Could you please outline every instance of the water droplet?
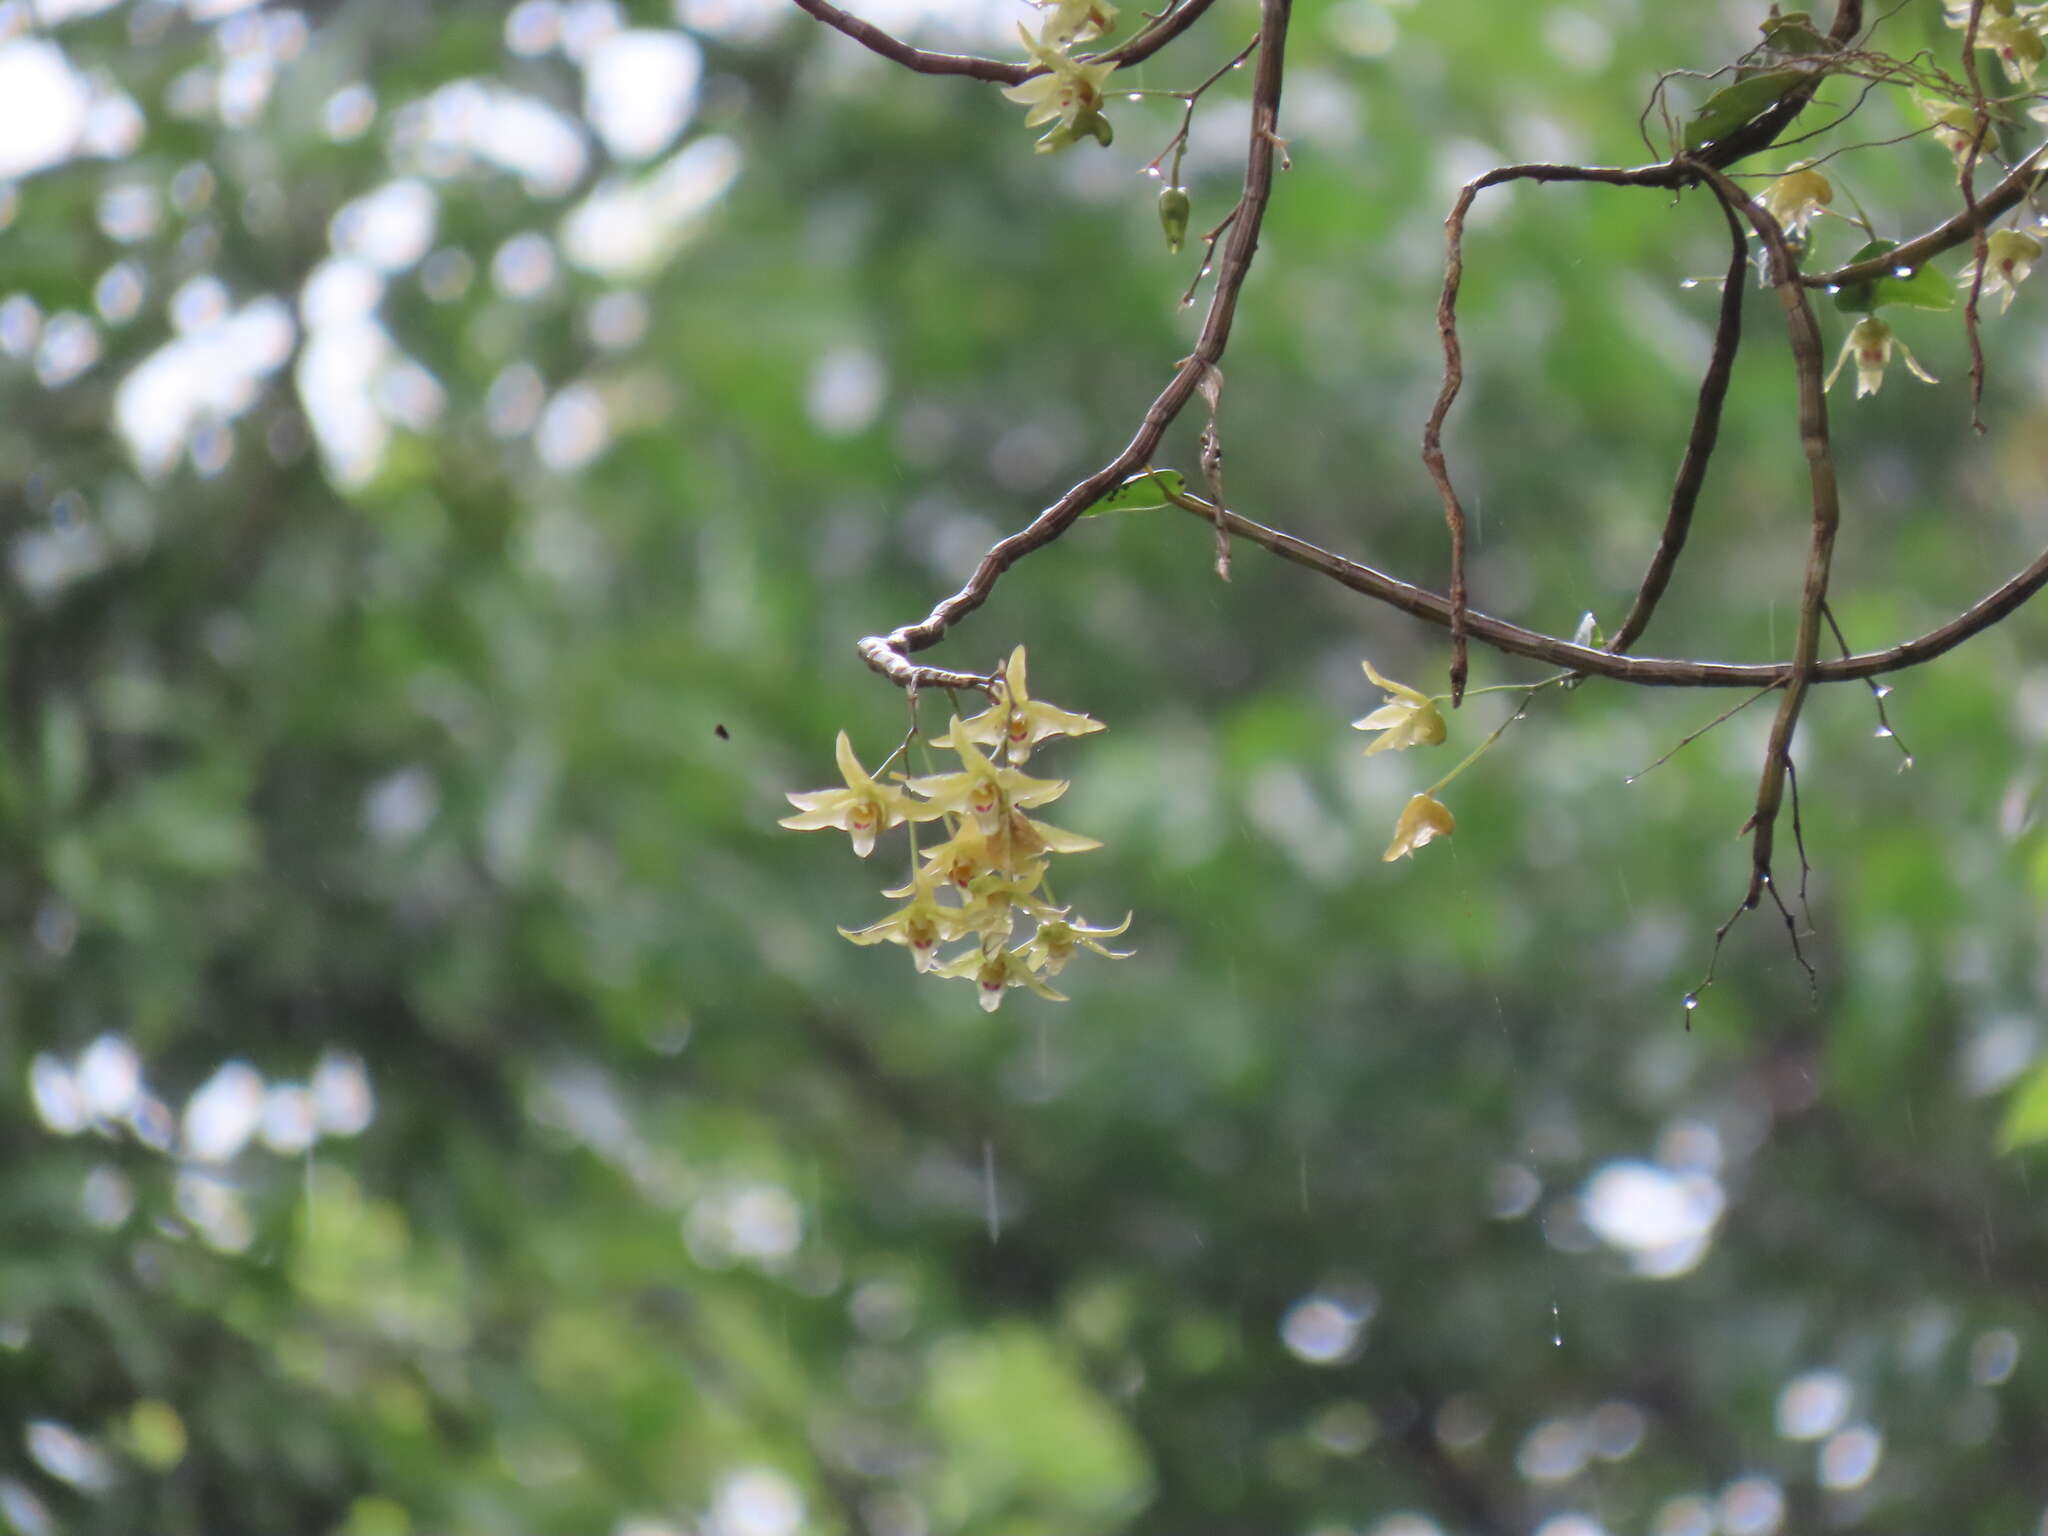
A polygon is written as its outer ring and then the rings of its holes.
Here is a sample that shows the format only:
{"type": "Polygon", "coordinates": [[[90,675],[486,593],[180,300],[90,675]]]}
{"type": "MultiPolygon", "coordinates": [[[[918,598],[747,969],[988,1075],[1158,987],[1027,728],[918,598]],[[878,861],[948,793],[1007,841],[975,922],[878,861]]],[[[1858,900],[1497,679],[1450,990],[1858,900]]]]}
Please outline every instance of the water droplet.
{"type": "Polygon", "coordinates": [[[1893,269],[1892,275],[1899,279],[1910,279],[1914,274],[1914,268],[1898,266],[1893,269]]]}
{"type": "Polygon", "coordinates": [[[1184,297],[1181,301],[1181,307],[1186,308],[1193,307],[1195,301],[1194,296],[1190,295],[1184,297]]]}
{"type": "Polygon", "coordinates": [[[1894,734],[1891,728],[1885,724],[1878,724],[1873,733],[1875,738],[1881,740],[1891,738],[1894,734]]]}
{"type": "Polygon", "coordinates": [[[1772,882],[1772,878],[1769,872],[1765,872],[1759,878],[1759,883],[1763,886],[1770,886],[1772,882]]]}
{"type": "Polygon", "coordinates": [[[1551,1309],[1553,1317],[1553,1346],[1561,1348],[1563,1343],[1561,1327],[1561,1319],[1558,1302],[1553,1301],[1551,1309]]]}
{"type": "Polygon", "coordinates": [[[1678,286],[1682,289],[1690,290],[1699,286],[1699,279],[1689,277],[1681,280],[1678,286]]]}
{"type": "Polygon", "coordinates": [[[1244,68],[1245,60],[1239,59],[1234,61],[1231,67],[1234,69],[1239,69],[1244,68]]]}
{"type": "Polygon", "coordinates": [[[1157,165],[1145,167],[1144,174],[1153,179],[1163,179],[1163,174],[1161,170],[1157,165]]]}
{"type": "Polygon", "coordinates": [[[1211,264],[1205,264],[1200,271],[1199,276],[1205,277],[1209,275],[1213,269],[1211,264]]]}
{"type": "Polygon", "coordinates": [[[1908,754],[1902,761],[1899,767],[1898,771],[1902,773],[1912,769],[1915,765],[1914,759],[1908,754]]]}
{"type": "Polygon", "coordinates": [[[1872,683],[1872,691],[1874,696],[1881,699],[1890,695],[1893,690],[1890,684],[1878,683],[1872,683]]]}
{"type": "Polygon", "coordinates": [[[1835,284],[1828,284],[1824,290],[1830,294],[1836,294],[1840,292],[1840,286],[1835,284]]]}
{"type": "Polygon", "coordinates": [[[1623,781],[1625,786],[1633,785],[1637,779],[1637,775],[1629,775],[1623,781]]]}
{"type": "Polygon", "coordinates": [[[1683,1007],[1688,1012],[1696,1010],[1699,1005],[1699,999],[1695,993],[1688,992],[1683,999],[1683,1007]]]}
{"type": "Polygon", "coordinates": [[[1127,95],[1127,101],[1136,102],[1143,100],[1143,94],[1140,92],[1132,92],[1127,95]]]}

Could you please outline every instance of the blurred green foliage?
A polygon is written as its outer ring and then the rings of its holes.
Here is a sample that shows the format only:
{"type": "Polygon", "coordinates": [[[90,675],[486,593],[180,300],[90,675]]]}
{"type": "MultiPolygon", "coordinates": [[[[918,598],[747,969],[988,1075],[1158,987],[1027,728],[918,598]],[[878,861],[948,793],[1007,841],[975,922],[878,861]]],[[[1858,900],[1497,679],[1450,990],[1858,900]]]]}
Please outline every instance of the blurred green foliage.
{"type": "MultiPolygon", "coordinates": [[[[2048,1136],[2041,1035],[2048,667],[2034,610],[1894,684],[1910,774],[1857,686],[1814,699],[1799,756],[1818,986],[1811,994],[1774,919],[1740,925],[1690,1026],[1680,1008],[1736,895],[1765,719],[1753,709],[1627,784],[1732,698],[1591,684],[1540,704],[1449,793],[1458,834],[1391,868],[1379,856],[1400,805],[1454,757],[1361,753],[1362,657],[1408,682],[1442,676],[1442,635],[1245,549],[1219,585],[1207,531],[1170,508],[1089,521],[1015,570],[932,659],[981,669],[1028,643],[1034,691],[1110,726],[1033,764],[1075,781],[1055,820],[1107,843],[1061,872],[1063,894],[1099,917],[1135,909],[1130,961],[1075,960],[1061,1008],[1016,993],[999,1014],[832,930],[874,920],[901,853],[777,831],[785,791],[828,783],[837,728],[873,763],[907,723],[851,642],[923,614],[993,541],[1116,451],[1193,332],[1141,167],[1178,121],[1173,102],[1113,102],[1117,146],[1034,157],[1015,109],[971,81],[914,79],[768,3],[66,7],[0,3],[0,50],[57,48],[102,103],[125,92],[142,119],[0,193],[0,663],[0,1527],[43,1533],[983,1533],[2016,1532],[2042,1521],[2048,1230],[2022,1145],[2048,1136]],[[583,117],[594,57],[621,26],[690,38],[703,67],[668,143],[612,155],[583,117]],[[123,382],[268,294],[294,317],[292,351],[239,394],[190,358],[147,419],[183,421],[160,465],[121,422],[123,382]],[[428,192],[429,236],[395,254],[336,213],[398,178],[428,192]],[[668,201],[576,224],[630,185],[668,201]]],[[[1414,445],[1436,378],[1440,222],[1459,181],[1507,158],[1640,159],[1636,119],[1660,70],[1720,67],[1754,41],[1761,8],[1302,0],[1283,115],[1292,148],[1239,317],[1219,419],[1241,510],[1423,582],[1441,580],[1444,535],[1414,445]]],[[[1525,186],[1483,200],[1467,241],[1467,388],[1447,442],[1473,509],[1475,602],[1554,633],[1622,612],[1654,539],[1712,321],[1724,226],[1697,197],[1525,186]]],[[[2040,538],[2042,295],[1987,320],[1990,436],[1973,438],[1961,389],[1907,381],[1835,412],[1846,500],[1835,612],[1858,647],[1928,629],[2032,556],[2040,538]]],[[[1807,519],[1783,338],[1758,301],[1689,556],[1644,650],[1761,661],[1790,643],[1807,519]]],[[[1947,214],[1949,157],[1925,137],[1830,163],[1891,239],[1947,214]]],[[[1198,233],[1231,205],[1246,114],[1230,81],[1202,102],[1186,167],[1198,233]]],[[[1244,45],[1253,11],[1228,0],[1130,84],[1186,87],[1244,45]]],[[[1957,315],[1904,314],[1898,331],[1944,380],[1968,369],[1957,315]]],[[[1893,53],[1954,42],[1918,0],[1881,23],[1893,53]]],[[[1002,47],[1011,14],[918,29],[933,46],[1002,47]]],[[[1919,126],[1883,92],[1830,145],[1919,126]]],[[[1460,754],[1511,706],[1479,697],[1450,720],[1460,754]]],[[[1815,241],[1844,259],[1864,236],[1822,220],[1815,241]]],[[[1534,675],[1482,656],[1475,685],[1534,675]]],[[[1161,462],[1193,468],[1193,419],[1161,462]]]]}

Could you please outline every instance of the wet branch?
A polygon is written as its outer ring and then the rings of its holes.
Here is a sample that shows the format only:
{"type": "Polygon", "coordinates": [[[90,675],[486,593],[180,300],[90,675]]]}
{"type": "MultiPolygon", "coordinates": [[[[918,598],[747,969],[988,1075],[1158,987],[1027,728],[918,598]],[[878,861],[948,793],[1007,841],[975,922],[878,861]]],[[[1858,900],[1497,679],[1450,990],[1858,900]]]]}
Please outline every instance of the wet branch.
{"type": "Polygon", "coordinates": [[[1239,297],[1255,253],[1274,178],[1279,100],[1284,77],[1284,51],[1292,0],[1262,0],[1261,42],[1252,94],[1252,118],[1243,189],[1227,244],[1219,261],[1216,284],[1197,345],[1146,412],[1136,433],[1119,455],[1070,489],[1028,525],[989,548],[965,586],[938,604],[922,622],[858,641],[858,649],[870,667],[906,688],[929,686],[987,687],[989,679],[916,666],[908,655],[937,643],[958,620],[982,605],[1003,574],[1019,560],[1059,538],[1087,508],[1129,475],[1148,466],[1169,425],[1177,418],[1226,349],[1239,297]]]}
{"type": "Polygon", "coordinates": [[[1747,279],[1748,251],[1746,231],[1733,209],[1720,203],[1731,237],[1731,257],[1709,361],[1701,382],[1691,431],[1673,486],[1664,529],[1634,601],[1608,648],[1617,653],[1627,652],[1647,627],[1686,543],[1693,514],[1716,445],[1724,401],[1741,337],[1743,294],[1747,279]]]}
{"type": "MultiPolygon", "coordinates": [[[[1471,638],[1501,653],[1536,660],[1564,670],[1640,686],[1769,689],[1785,684],[1791,672],[1791,662],[1740,663],[1618,655],[1471,610],[1466,617],[1471,638]]],[[[1218,509],[1205,498],[1185,492],[1176,499],[1183,509],[1212,527],[1219,518],[1230,535],[1411,616],[1447,628],[1452,608],[1446,595],[1413,584],[1232,511],[1218,509]]],[[[1955,618],[1919,636],[1880,651],[1858,653],[1813,665],[1808,681],[1818,684],[1867,679],[1930,662],[2011,615],[2048,584],[2048,551],[1955,618]]]]}
{"type": "MultiPolygon", "coordinates": [[[[826,0],[793,0],[803,11],[884,58],[920,74],[962,76],[990,83],[1014,85],[1046,71],[1039,65],[921,50],[826,0]]],[[[1188,29],[1209,7],[1214,0],[1187,0],[1121,46],[1091,57],[1092,62],[1113,61],[1121,68],[1151,57],[1188,29]]]]}

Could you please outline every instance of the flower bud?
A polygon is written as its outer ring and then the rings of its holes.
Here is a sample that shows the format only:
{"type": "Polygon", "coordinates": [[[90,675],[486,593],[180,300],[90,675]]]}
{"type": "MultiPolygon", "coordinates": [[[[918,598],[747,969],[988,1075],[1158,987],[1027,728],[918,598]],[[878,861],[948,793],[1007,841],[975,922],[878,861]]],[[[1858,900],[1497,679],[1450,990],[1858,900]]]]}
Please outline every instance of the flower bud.
{"type": "Polygon", "coordinates": [[[1191,202],[1184,188],[1169,186],[1161,191],[1158,201],[1158,213],[1170,253],[1178,254],[1184,243],[1191,213],[1191,202]]]}

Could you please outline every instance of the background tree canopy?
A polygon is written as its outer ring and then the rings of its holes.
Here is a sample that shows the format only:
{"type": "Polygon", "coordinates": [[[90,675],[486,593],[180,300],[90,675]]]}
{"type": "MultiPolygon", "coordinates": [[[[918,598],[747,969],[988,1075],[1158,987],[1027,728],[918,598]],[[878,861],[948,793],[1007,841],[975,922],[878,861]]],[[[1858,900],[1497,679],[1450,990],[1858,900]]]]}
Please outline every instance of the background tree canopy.
{"type": "MultiPolygon", "coordinates": [[[[833,932],[880,916],[877,874],[836,840],[780,832],[784,792],[825,783],[839,727],[871,765],[902,737],[904,703],[851,643],[921,616],[988,547],[1117,450],[1194,335],[1142,167],[1179,123],[1173,101],[1114,102],[1117,143],[1042,157],[989,85],[907,75],[776,0],[258,5],[221,0],[0,2],[0,626],[0,1524],[18,1531],[1082,1536],[1106,1533],[2032,1532],[2048,1507],[2048,1227],[2023,1145],[2048,1131],[2041,1031],[2048,627],[2034,609],[1894,684],[1909,774],[1857,684],[1816,694],[1799,745],[1817,994],[1771,918],[1738,927],[1689,1029],[1680,1006],[1741,883],[1765,710],[1749,711],[1628,783],[1733,697],[1598,683],[1551,694],[1458,784],[1458,835],[1408,864],[1379,861],[1395,812],[1438,765],[1361,751],[1346,723],[1380,702],[1357,664],[1440,688],[1444,635],[1241,545],[1225,586],[1203,529],[1173,511],[1092,520],[1020,566],[929,660],[983,671],[1027,643],[1035,690],[1110,727],[1032,760],[1074,784],[1056,819],[1107,844],[1062,877],[1098,920],[1134,910],[1130,961],[1075,960],[1062,1007],[1019,994],[999,1014],[833,932]]],[[[1232,505],[1423,582],[1441,581],[1444,525],[1414,445],[1437,386],[1441,222],[1459,183],[1505,159],[1643,160],[1636,121],[1661,70],[1721,68],[1756,42],[1761,6],[1300,0],[1281,129],[1291,139],[1225,372],[1232,505]]],[[[1467,233],[1466,392],[1451,426],[1483,606],[1552,633],[1620,614],[1655,537],[1712,327],[1729,240],[1707,196],[1523,186],[1488,194],[1467,233]]],[[[2038,552],[2048,419],[2042,294],[1986,319],[1988,436],[1971,435],[1959,316],[1905,314],[1897,331],[1942,380],[1834,404],[1845,504],[1834,611],[1862,649],[1933,627],[2038,552]]],[[[1720,452],[1650,652],[1770,661],[1791,643],[1807,503],[1776,301],[1754,289],[1720,452]]],[[[1890,237],[1951,211],[1949,157],[1926,137],[1829,167],[1890,237]]],[[[1202,99],[1185,168],[1199,233],[1236,197],[1249,109],[1236,77],[1202,99]]],[[[1019,5],[886,2],[863,13],[918,43],[1014,54],[1019,5]]],[[[1190,87],[1250,39],[1256,8],[1220,0],[1197,31],[1130,74],[1133,87],[1190,87]]],[[[1917,0],[1882,17],[1884,47],[1956,59],[1939,7],[1917,0]]],[[[1893,138],[1924,121],[1886,94],[1836,140],[1893,138]]],[[[1513,707],[1482,695],[1451,718],[1460,753],[1513,707]]],[[[1542,675],[1475,649],[1475,686],[1542,675]]],[[[1863,235],[1823,220],[1814,241],[1845,261],[1863,235]]],[[[1161,460],[1194,468],[1192,416],[1161,460]]]]}

